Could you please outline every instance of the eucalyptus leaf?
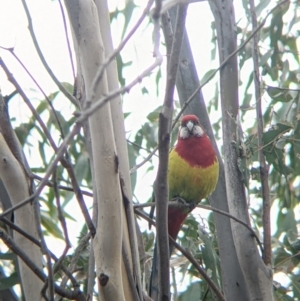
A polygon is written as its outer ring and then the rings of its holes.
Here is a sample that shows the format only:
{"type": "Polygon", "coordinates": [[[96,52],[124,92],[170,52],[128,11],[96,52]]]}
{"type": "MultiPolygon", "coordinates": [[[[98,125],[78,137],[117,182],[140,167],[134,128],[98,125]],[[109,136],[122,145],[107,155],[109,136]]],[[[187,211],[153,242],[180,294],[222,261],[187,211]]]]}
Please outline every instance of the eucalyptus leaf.
{"type": "Polygon", "coordinates": [[[14,273],[7,277],[5,277],[0,279],[0,296],[2,290],[8,289],[19,283],[19,278],[17,273],[14,273]]]}

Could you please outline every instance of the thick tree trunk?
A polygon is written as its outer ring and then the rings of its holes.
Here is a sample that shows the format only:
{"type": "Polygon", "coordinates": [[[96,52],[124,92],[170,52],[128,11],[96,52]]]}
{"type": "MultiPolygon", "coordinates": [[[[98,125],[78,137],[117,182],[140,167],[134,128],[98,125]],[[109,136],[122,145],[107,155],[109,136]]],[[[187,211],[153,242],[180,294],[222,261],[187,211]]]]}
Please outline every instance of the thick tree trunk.
{"type": "MultiPolygon", "coordinates": [[[[29,189],[29,184],[28,177],[26,177],[24,169],[12,153],[2,134],[0,134],[0,158],[1,162],[0,167],[0,176],[7,191],[13,206],[17,204],[30,196],[29,189]]],[[[23,290],[26,300],[41,300],[41,291],[44,284],[25,263],[18,257],[18,261],[20,276],[22,283],[23,290]]],[[[38,233],[36,227],[34,208],[37,204],[34,202],[23,206],[14,212],[14,222],[17,226],[30,235],[38,239],[38,233]]],[[[30,241],[25,237],[17,232],[14,232],[14,240],[17,244],[27,256],[30,256],[31,260],[41,269],[43,268],[42,261],[42,256],[40,248],[30,241]]]]}
{"type": "MultiPolygon", "coordinates": [[[[235,54],[220,71],[220,83],[222,114],[224,158],[226,186],[230,214],[242,220],[250,223],[244,185],[241,174],[238,167],[238,157],[237,148],[239,144],[237,133],[239,132],[238,124],[239,116],[238,83],[238,74],[237,57],[235,54]],[[237,146],[232,145],[232,141],[236,141],[237,146]]],[[[271,272],[267,269],[262,260],[253,237],[246,228],[231,220],[231,225],[235,246],[237,252],[238,258],[246,283],[250,298],[250,300],[258,300],[269,301],[273,300],[272,281],[271,272]]],[[[220,62],[222,62],[237,48],[235,20],[233,3],[229,0],[224,1],[216,0],[210,0],[210,5],[215,18],[217,34],[220,62]]],[[[232,273],[229,269],[228,273],[232,273]]]]}
{"type": "MultiPolygon", "coordinates": [[[[98,216],[97,221],[97,232],[93,242],[93,247],[95,258],[99,293],[102,300],[127,300],[138,299],[136,287],[140,287],[139,292],[141,293],[140,277],[133,210],[131,202],[131,188],[129,174],[128,158],[123,116],[120,97],[118,97],[95,112],[89,118],[90,143],[93,162],[93,176],[94,190],[97,197],[98,216]],[[135,251],[133,257],[131,250],[135,251]],[[130,240],[128,230],[130,229],[130,240]]],[[[87,101],[93,103],[111,91],[119,88],[115,63],[109,65],[105,70],[99,82],[95,82],[96,75],[106,58],[105,49],[112,53],[112,46],[110,34],[109,15],[106,2],[97,2],[98,10],[93,1],[71,1],[65,0],[73,31],[77,60],[82,76],[80,83],[84,84],[87,101]]],[[[92,273],[93,262],[91,260],[90,269],[92,273]]],[[[83,108],[88,104],[80,104],[83,108]]],[[[91,285],[89,290],[91,294],[91,285]]]]}
{"type": "MultiPolygon", "coordinates": [[[[132,195],[127,146],[122,105],[121,95],[119,95],[110,102],[111,110],[111,116],[113,127],[116,149],[119,162],[120,181],[122,190],[124,208],[123,229],[123,251],[126,258],[128,258],[130,271],[124,271],[124,273],[134,275],[135,283],[131,289],[135,290],[137,286],[141,299],[142,297],[142,292],[140,268],[136,235],[141,235],[141,233],[136,231],[136,226],[132,203],[132,195]]],[[[114,50],[111,34],[109,12],[107,4],[107,0],[95,0],[98,13],[100,29],[105,51],[105,59],[111,56],[114,50]]],[[[119,89],[119,84],[116,60],[115,57],[106,69],[108,85],[109,91],[114,91],[119,89]]],[[[133,293],[128,292],[124,294],[129,296],[133,293]]],[[[127,278],[130,275],[126,275],[127,278]]]]}
{"type": "MultiPolygon", "coordinates": [[[[92,151],[94,163],[94,172],[96,187],[93,189],[97,191],[98,203],[98,217],[97,230],[94,242],[94,250],[96,265],[96,271],[99,293],[102,300],[112,300],[121,301],[125,300],[122,279],[122,270],[121,266],[122,260],[122,202],[117,161],[116,153],[110,109],[110,104],[106,104],[101,109],[96,111],[89,119],[89,124],[92,143],[92,151]]],[[[94,87],[92,85],[98,69],[104,60],[104,49],[99,28],[98,16],[96,7],[93,1],[73,1],[65,0],[73,32],[75,45],[80,62],[86,90],[86,96],[88,101],[95,102],[108,92],[107,82],[105,73],[99,84],[94,87]]]]}
{"type": "MultiPolygon", "coordinates": [[[[0,201],[8,207],[16,205],[30,196],[31,180],[28,175],[30,172],[28,165],[17,137],[11,125],[7,107],[1,94],[0,95],[0,172],[0,176],[4,186],[8,195],[8,199],[0,201]]],[[[39,217],[34,213],[39,211],[37,202],[34,201],[14,211],[13,215],[15,224],[24,231],[39,241],[37,226],[39,217]]],[[[41,291],[43,287],[43,283],[25,263],[18,257],[18,268],[21,280],[23,293],[26,300],[41,300],[41,291]]],[[[13,239],[26,255],[41,269],[43,268],[42,261],[42,254],[40,248],[18,232],[13,231],[13,239]]],[[[10,219],[12,215],[8,215],[7,218],[10,219]]]]}

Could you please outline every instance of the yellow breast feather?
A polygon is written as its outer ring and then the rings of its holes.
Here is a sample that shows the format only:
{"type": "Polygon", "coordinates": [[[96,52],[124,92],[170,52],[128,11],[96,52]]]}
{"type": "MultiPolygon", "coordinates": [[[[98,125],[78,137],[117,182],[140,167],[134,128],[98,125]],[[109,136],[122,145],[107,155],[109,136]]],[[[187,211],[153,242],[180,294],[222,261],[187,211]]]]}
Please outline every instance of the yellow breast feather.
{"type": "Polygon", "coordinates": [[[198,166],[193,167],[188,164],[188,162],[181,158],[175,150],[172,150],[170,154],[169,161],[169,167],[168,178],[170,199],[176,197],[180,197],[187,201],[193,201],[196,203],[200,202],[204,198],[205,198],[213,192],[217,184],[219,172],[219,164],[217,160],[211,165],[205,168],[198,166]]]}

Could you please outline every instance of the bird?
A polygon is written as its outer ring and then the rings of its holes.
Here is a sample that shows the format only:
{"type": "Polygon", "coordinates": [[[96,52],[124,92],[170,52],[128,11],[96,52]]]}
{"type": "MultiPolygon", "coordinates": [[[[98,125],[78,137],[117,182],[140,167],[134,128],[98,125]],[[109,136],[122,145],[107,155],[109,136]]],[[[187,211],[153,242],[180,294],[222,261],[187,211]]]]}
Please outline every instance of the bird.
{"type": "MultiPolygon", "coordinates": [[[[215,189],[218,181],[219,173],[219,162],[214,148],[210,139],[205,132],[197,116],[193,115],[186,115],[182,117],[179,128],[177,142],[169,154],[168,173],[169,200],[177,198],[191,206],[168,206],[168,233],[175,241],[184,221],[189,214],[201,200],[209,196],[215,189]]],[[[153,256],[152,270],[150,279],[149,290],[149,295],[153,300],[157,300],[158,294],[158,278],[157,255],[157,245],[155,245],[153,256]]],[[[170,244],[170,257],[173,248],[170,244]]]]}

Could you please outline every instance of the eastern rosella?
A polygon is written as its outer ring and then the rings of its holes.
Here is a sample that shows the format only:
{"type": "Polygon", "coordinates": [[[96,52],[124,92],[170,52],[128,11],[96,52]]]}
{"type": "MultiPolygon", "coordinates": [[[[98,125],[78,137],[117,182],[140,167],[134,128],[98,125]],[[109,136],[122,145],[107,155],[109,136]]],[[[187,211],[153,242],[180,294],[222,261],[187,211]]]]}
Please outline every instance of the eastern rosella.
{"type": "MultiPolygon", "coordinates": [[[[169,200],[179,197],[191,205],[186,207],[178,206],[169,206],[168,211],[168,231],[170,236],[175,240],[182,225],[188,214],[193,210],[194,206],[213,192],[217,184],[219,173],[219,163],[215,151],[209,138],[201,126],[198,118],[194,115],[186,115],[181,120],[181,124],[179,130],[177,144],[170,153],[169,158],[168,180],[169,188],[169,200]]],[[[152,270],[149,288],[149,295],[153,300],[157,300],[158,292],[158,279],[157,254],[157,246],[155,246],[153,258],[152,270]]],[[[172,248],[170,245],[170,252],[172,252],[172,248]]]]}

